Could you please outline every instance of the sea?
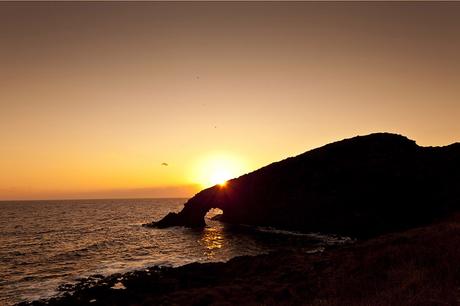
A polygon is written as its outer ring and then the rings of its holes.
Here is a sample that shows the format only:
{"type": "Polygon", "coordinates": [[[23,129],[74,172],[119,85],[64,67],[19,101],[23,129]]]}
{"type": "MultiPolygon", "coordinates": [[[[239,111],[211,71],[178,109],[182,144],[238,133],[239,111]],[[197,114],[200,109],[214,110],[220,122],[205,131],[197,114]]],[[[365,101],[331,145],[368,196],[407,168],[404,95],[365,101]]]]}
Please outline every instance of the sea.
{"type": "Polygon", "coordinates": [[[147,228],[141,225],[161,218],[168,213],[180,211],[187,199],[100,199],[94,200],[12,201],[0,202],[0,305],[9,305],[59,295],[58,285],[74,283],[79,279],[96,274],[108,275],[153,266],[178,266],[193,262],[224,262],[236,256],[261,254],[283,249],[296,249],[310,253],[321,252],[328,245],[349,243],[351,238],[323,235],[316,233],[304,234],[268,228],[226,224],[210,219],[222,211],[212,210],[206,216],[207,226],[203,229],[193,229],[182,227],[162,229],[147,228]]]}

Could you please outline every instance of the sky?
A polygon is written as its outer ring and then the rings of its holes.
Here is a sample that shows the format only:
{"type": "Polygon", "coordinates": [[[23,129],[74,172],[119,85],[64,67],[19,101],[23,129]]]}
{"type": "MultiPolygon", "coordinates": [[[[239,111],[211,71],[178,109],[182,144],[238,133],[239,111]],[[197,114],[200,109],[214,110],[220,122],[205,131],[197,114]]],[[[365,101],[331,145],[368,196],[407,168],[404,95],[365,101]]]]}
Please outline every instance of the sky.
{"type": "Polygon", "coordinates": [[[460,3],[397,2],[183,2],[9,3],[1,2],[0,11],[0,200],[133,197],[188,197],[221,179],[240,175],[270,163],[340,139],[382,131],[403,134],[425,146],[438,146],[460,141],[460,3]]]}

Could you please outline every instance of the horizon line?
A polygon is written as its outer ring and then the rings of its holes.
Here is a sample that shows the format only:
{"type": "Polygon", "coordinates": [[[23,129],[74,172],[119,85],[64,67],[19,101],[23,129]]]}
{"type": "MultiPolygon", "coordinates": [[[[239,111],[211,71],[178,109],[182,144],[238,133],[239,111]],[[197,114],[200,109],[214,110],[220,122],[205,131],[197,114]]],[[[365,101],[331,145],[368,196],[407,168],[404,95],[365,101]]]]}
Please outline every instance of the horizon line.
{"type": "Polygon", "coordinates": [[[79,201],[88,200],[86,201],[95,200],[138,200],[159,199],[188,199],[191,197],[125,197],[115,198],[117,197],[113,198],[74,198],[52,199],[0,199],[0,203],[3,202],[29,202],[50,201],[79,201]]]}

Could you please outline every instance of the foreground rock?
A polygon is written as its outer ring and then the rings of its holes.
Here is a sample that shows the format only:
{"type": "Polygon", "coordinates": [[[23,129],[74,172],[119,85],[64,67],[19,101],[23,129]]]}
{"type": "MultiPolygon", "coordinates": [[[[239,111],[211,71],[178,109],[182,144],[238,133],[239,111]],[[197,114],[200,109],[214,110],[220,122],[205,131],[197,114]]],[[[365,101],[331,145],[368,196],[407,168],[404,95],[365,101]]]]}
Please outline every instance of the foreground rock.
{"type": "Polygon", "coordinates": [[[160,221],[151,223],[150,226],[161,227],[178,226],[201,227],[205,226],[204,215],[212,208],[219,208],[223,210],[222,221],[233,223],[259,225],[295,230],[331,233],[359,237],[370,237],[377,234],[404,229],[428,223],[434,219],[460,208],[460,143],[444,147],[420,147],[413,141],[399,135],[382,133],[343,140],[267,166],[253,172],[229,181],[225,187],[216,186],[203,190],[188,201],[181,212],[169,214],[160,221]]]}
{"type": "Polygon", "coordinates": [[[460,269],[458,263],[460,256],[460,217],[456,217],[425,227],[413,229],[405,232],[389,234],[351,245],[326,250],[322,253],[308,254],[296,251],[270,254],[253,257],[241,257],[235,258],[226,263],[191,264],[177,268],[152,268],[147,271],[134,272],[123,275],[114,275],[108,278],[96,277],[83,281],[76,286],[77,291],[62,298],[35,302],[31,305],[252,305],[398,305],[460,305],[460,269]]]}

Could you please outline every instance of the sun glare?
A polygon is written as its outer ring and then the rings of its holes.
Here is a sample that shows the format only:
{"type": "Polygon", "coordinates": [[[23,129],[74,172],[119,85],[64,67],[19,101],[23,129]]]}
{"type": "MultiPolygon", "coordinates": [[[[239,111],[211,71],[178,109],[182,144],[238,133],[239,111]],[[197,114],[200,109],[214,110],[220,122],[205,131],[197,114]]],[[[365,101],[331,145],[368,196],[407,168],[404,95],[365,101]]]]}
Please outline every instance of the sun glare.
{"type": "Polygon", "coordinates": [[[216,185],[225,186],[228,180],[237,177],[242,174],[246,172],[242,162],[238,159],[232,156],[224,155],[213,155],[202,159],[195,168],[193,175],[193,180],[197,182],[204,187],[208,187],[216,185]]]}
{"type": "Polygon", "coordinates": [[[216,169],[214,173],[213,172],[210,178],[210,181],[212,185],[216,185],[225,186],[227,180],[231,179],[232,177],[230,173],[227,169],[222,169],[216,169]]]}

